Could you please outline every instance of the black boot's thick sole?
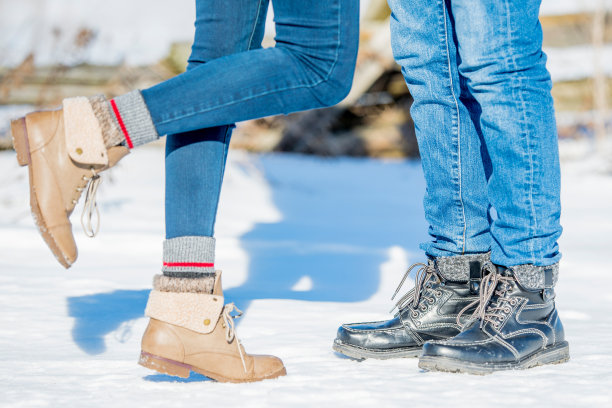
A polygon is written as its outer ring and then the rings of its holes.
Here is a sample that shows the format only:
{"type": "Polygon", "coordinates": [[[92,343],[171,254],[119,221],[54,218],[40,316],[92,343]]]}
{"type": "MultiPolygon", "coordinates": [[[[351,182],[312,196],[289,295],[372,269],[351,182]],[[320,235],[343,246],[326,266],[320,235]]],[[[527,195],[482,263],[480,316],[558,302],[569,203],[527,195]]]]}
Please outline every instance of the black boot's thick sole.
{"type": "Polygon", "coordinates": [[[568,343],[564,341],[535,353],[517,362],[493,364],[479,364],[445,357],[433,356],[424,356],[420,358],[418,367],[430,371],[437,371],[457,373],[464,373],[478,375],[485,375],[490,374],[496,371],[526,369],[549,364],[560,364],[568,361],[570,357],[568,343]]]}
{"type": "Polygon", "coordinates": [[[364,360],[368,358],[386,360],[384,359],[405,358],[414,358],[419,357],[422,351],[422,346],[388,349],[383,350],[363,348],[353,345],[347,344],[335,339],[332,347],[334,351],[356,360],[364,360]]]}

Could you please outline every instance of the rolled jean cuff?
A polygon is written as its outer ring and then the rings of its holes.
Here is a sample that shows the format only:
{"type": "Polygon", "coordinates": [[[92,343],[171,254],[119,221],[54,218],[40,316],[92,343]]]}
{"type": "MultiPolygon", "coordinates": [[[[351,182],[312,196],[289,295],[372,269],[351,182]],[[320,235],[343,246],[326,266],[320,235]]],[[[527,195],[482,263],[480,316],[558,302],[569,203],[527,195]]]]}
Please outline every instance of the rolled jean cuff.
{"type": "Polygon", "coordinates": [[[148,108],[139,90],[135,90],[127,94],[122,95],[115,98],[110,101],[111,106],[117,120],[119,126],[124,134],[128,147],[131,148],[157,140],[159,136],[154,124],[148,108]]]}
{"type": "Polygon", "coordinates": [[[559,264],[558,263],[548,266],[538,266],[527,264],[519,265],[508,267],[513,273],[520,285],[524,288],[530,290],[539,290],[553,288],[558,280],[559,270],[559,264]]]}
{"type": "Polygon", "coordinates": [[[163,266],[162,271],[165,276],[175,277],[192,278],[204,277],[215,273],[214,259],[215,251],[215,238],[211,237],[191,236],[186,236],[165,240],[163,246],[163,266]]]}
{"type": "MultiPolygon", "coordinates": [[[[467,282],[470,278],[470,271],[475,262],[481,271],[486,263],[490,262],[490,252],[481,253],[440,257],[435,257],[434,261],[438,272],[444,279],[455,282],[467,282]]],[[[480,271],[478,271],[480,277],[480,271]]]]}

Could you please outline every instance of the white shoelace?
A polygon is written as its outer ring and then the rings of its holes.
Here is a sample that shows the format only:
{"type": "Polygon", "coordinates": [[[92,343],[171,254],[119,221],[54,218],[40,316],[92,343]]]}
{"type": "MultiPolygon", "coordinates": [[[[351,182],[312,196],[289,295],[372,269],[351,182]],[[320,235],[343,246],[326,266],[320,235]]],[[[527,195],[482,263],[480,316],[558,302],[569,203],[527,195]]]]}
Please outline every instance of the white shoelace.
{"type": "Polygon", "coordinates": [[[229,343],[236,339],[236,343],[242,363],[245,373],[248,371],[246,365],[243,354],[241,345],[239,341],[236,337],[236,331],[235,326],[234,319],[241,317],[243,313],[241,310],[236,307],[234,303],[230,303],[226,305],[225,304],[222,314],[224,320],[226,331],[226,341],[229,343]],[[234,310],[238,314],[234,316],[231,314],[234,310]]]}
{"type": "Polygon", "coordinates": [[[86,235],[91,238],[95,237],[99,231],[100,225],[100,216],[96,201],[96,197],[101,178],[92,168],[92,177],[88,179],[88,183],[83,210],[81,216],[81,225],[86,235]],[[92,222],[94,217],[95,212],[96,224],[95,228],[93,227],[92,222]]]}

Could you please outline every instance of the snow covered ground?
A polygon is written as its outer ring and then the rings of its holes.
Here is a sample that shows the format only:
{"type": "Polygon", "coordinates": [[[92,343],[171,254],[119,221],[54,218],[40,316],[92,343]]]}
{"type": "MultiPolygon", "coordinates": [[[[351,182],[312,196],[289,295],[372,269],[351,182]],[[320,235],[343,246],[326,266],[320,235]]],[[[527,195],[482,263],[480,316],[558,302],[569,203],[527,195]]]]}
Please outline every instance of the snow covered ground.
{"type": "Polygon", "coordinates": [[[223,268],[227,297],[246,310],[237,330],[248,351],[280,355],[287,366],[288,377],[259,383],[236,385],[216,383],[198,375],[182,380],[152,372],[136,364],[140,338],[147,321],[142,315],[152,276],[160,270],[163,229],[163,150],[157,147],[140,148],[106,176],[99,194],[103,226],[99,237],[91,241],[79,230],[77,213],[73,218],[81,257],[73,268],[65,272],[55,261],[35,229],[28,210],[27,171],[17,166],[12,152],[0,152],[0,407],[162,407],[174,406],[243,407],[380,406],[437,407],[612,406],[612,296],[607,287],[612,226],[612,174],[603,172],[601,162],[587,158],[563,164],[564,225],[562,275],[558,288],[558,303],[571,347],[570,363],[518,372],[505,372],[485,377],[421,372],[415,359],[357,362],[337,356],[330,348],[337,326],[343,322],[387,318],[391,294],[408,264],[422,260],[417,243],[426,238],[421,203],[424,186],[419,162],[360,159],[325,159],[285,155],[253,155],[231,151],[217,227],[219,266],[223,268]]]}

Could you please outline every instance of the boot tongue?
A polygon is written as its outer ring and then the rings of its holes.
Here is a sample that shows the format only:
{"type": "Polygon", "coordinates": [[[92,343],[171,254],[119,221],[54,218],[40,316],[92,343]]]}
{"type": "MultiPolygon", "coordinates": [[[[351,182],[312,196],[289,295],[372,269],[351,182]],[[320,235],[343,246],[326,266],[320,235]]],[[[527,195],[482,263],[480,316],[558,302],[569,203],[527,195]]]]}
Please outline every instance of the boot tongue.
{"type": "Polygon", "coordinates": [[[221,277],[222,273],[221,270],[216,270],[215,273],[215,281],[212,294],[214,295],[223,297],[222,282],[221,277]]]}
{"type": "Polygon", "coordinates": [[[496,272],[500,275],[505,278],[511,278],[511,280],[509,281],[505,279],[497,283],[494,293],[490,300],[490,305],[497,306],[500,296],[498,292],[503,295],[500,297],[505,297],[521,289],[511,269],[501,266],[496,266],[496,272]]]}

